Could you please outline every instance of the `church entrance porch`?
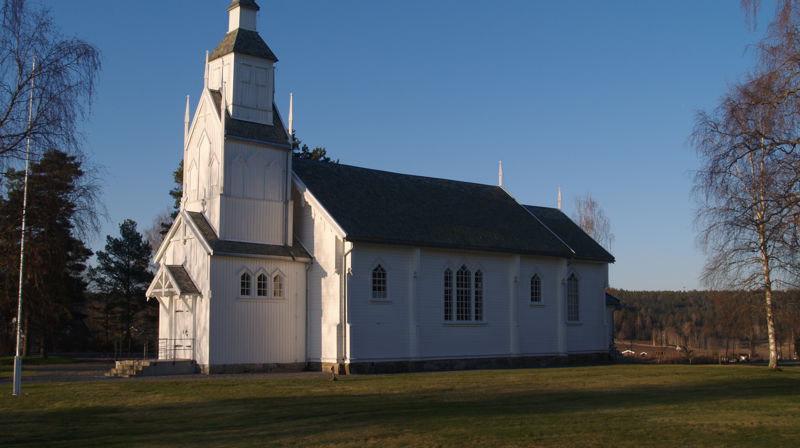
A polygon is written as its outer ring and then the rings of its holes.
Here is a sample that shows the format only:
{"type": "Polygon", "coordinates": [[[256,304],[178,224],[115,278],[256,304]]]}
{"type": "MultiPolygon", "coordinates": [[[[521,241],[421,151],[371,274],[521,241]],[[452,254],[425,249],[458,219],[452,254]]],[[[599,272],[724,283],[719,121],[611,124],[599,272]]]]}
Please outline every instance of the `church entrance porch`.
{"type": "Polygon", "coordinates": [[[201,297],[198,289],[183,266],[163,265],[158,270],[147,292],[147,297],[157,299],[160,305],[159,322],[158,360],[195,360],[195,309],[198,301],[201,297]]]}

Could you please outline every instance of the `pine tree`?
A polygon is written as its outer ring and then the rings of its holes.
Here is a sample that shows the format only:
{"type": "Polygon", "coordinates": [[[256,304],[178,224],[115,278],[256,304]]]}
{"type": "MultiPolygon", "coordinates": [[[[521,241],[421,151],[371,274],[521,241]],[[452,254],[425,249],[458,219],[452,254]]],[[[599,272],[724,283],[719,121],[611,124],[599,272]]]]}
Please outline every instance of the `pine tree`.
{"type": "Polygon", "coordinates": [[[148,332],[153,326],[152,317],[147,311],[145,292],[153,276],[149,269],[151,250],[150,245],[138,231],[136,222],[127,218],[120,226],[120,237],[107,236],[105,249],[96,253],[97,266],[91,269],[91,277],[94,287],[101,295],[104,302],[104,310],[107,321],[105,326],[108,339],[111,328],[118,328],[118,334],[114,335],[121,339],[122,345],[131,351],[136,333],[148,332]]]}
{"type": "MultiPolygon", "coordinates": [[[[66,324],[71,318],[73,312],[84,299],[85,283],[82,277],[90,251],[78,236],[86,223],[84,219],[92,219],[96,187],[85,183],[85,173],[76,157],[60,151],[49,151],[37,162],[31,164],[29,178],[25,275],[23,288],[24,298],[23,320],[28,343],[35,341],[43,355],[57,342],[68,337],[66,324]]],[[[6,172],[7,194],[0,201],[0,304],[1,320],[4,326],[16,316],[19,264],[19,251],[24,172],[11,169],[6,172]]],[[[14,332],[6,328],[2,331],[6,339],[14,332]]]]}

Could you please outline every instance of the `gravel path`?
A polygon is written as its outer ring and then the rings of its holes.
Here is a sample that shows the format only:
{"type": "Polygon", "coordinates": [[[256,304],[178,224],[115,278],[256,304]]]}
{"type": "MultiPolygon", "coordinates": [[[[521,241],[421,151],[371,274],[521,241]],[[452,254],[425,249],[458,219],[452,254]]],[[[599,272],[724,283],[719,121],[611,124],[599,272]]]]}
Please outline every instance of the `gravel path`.
{"type": "MultiPolygon", "coordinates": [[[[76,363],[68,364],[23,366],[22,383],[78,382],[93,381],[121,381],[125,382],[183,381],[234,380],[278,379],[299,378],[328,378],[329,374],[318,372],[257,373],[227,374],[204,375],[198,374],[186,375],[148,376],[127,378],[109,377],[103,375],[114,366],[114,361],[107,359],[79,359],[76,363]]],[[[12,383],[12,376],[0,378],[0,384],[8,384],[12,383]]]]}

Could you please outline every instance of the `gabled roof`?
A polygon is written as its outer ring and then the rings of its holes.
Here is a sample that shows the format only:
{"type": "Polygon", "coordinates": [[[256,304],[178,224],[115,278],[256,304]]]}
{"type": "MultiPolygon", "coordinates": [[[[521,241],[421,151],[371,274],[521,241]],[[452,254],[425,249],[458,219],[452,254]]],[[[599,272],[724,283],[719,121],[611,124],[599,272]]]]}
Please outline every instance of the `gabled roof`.
{"type": "Polygon", "coordinates": [[[555,208],[525,205],[526,208],[564,241],[571,249],[575,251],[575,258],[589,260],[609,262],[616,261],[612,255],[585,232],[566,215],[562,211],[555,208]]]}
{"type": "Polygon", "coordinates": [[[621,302],[618,298],[607,292],[605,294],[606,305],[607,307],[611,307],[617,310],[618,310],[622,309],[621,302]]]}
{"type": "Polygon", "coordinates": [[[168,270],[181,294],[190,295],[199,295],[200,291],[195,284],[186,270],[182,265],[167,265],[166,268],[168,270]]]}
{"type": "Polygon", "coordinates": [[[189,296],[200,296],[201,294],[195,283],[192,280],[190,275],[182,265],[162,265],[158,270],[150,284],[146,292],[146,297],[161,299],[176,296],[182,297],[189,296]]]}
{"type": "Polygon", "coordinates": [[[276,62],[279,60],[272,51],[256,31],[239,28],[226,34],[226,35],[209,57],[209,61],[211,61],[231,53],[234,53],[256,57],[276,62]]]}
{"type": "Polygon", "coordinates": [[[201,235],[211,248],[214,255],[244,256],[269,257],[281,257],[295,259],[309,260],[312,258],[305,249],[296,241],[294,245],[289,247],[280,245],[274,245],[223,240],[219,239],[211,226],[201,212],[186,212],[201,235]]]}
{"type": "Polygon", "coordinates": [[[295,173],[347,235],[347,240],[355,242],[367,242],[427,247],[572,257],[573,252],[548,229],[500,187],[388,172],[332,163],[295,159],[293,163],[295,173]]]}
{"type": "MultiPolygon", "coordinates": [[[[236,137],[248,140],[289,146],[289,137],[275,105],[273,103],[273,125],[268,125],[231,118],[226,111],[225,135],[231,137],[236,137]]],[[[217,115],[221,112],[221,105],[222,97],[220,92],[215,90],[208,90],[215,104],[217,115]]]]}

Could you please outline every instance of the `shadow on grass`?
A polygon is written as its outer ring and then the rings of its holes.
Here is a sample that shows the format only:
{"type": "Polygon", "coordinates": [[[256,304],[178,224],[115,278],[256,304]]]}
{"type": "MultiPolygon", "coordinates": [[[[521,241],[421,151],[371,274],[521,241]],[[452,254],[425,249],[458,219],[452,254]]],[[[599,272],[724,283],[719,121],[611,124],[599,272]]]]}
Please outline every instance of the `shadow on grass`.
{"type": "MultiPolygon", "coordinates": [[[[338,382],[308,381],[309,389],[325,389],[326,393],[297,394],[297,386],[287,395],[275,394],[268,382],[254,382],[253,397],[224,398],[224,384],[210,382],[196,385],[176,384],[188,393],[209,394],[209,400],[196,403],[179,403],[166,397],[163,405],[114,405],[114,397],[108,397],[106,404],[66,409],[17,409],[0,411],[3,426],[15,430],[0,432],[0,446],[70,446],[97,447],[142,445],[249,446],[256,444],[328,444],[355,445],[395,437],[412,438],[412,444],[432,443],[439,437],[475,430],[489,437],[512,438],[519,435],[516,431],[538,421],[542,424],[562,422],[576,432],[590,430],[614,417],[635,425],[649,410],[670,407],[701,414],[715,411],[722,400],[726,409],[745,408],[755,410],[778,397],[792,397],[795,402],[800,391],[800,376],[788,376],[716,379],[712,381],[688,381],[682,385],[621,387],[617,390],[543,390],[511,384],[506,388],[459,388],[456,380],[425,389],[413,390],[414,377],[398,377],[396,391],[359,393],[359,380],[338,382]],[[486,422],[501,422],[492,427],[486,422]]],[[[385,378],[380,381],[363,380],[371,390],[386,385],[390,390],[395,386],[393,379],[385,378]]],[[[141,391],[149,386],[139,384],[141,391]]]]}

